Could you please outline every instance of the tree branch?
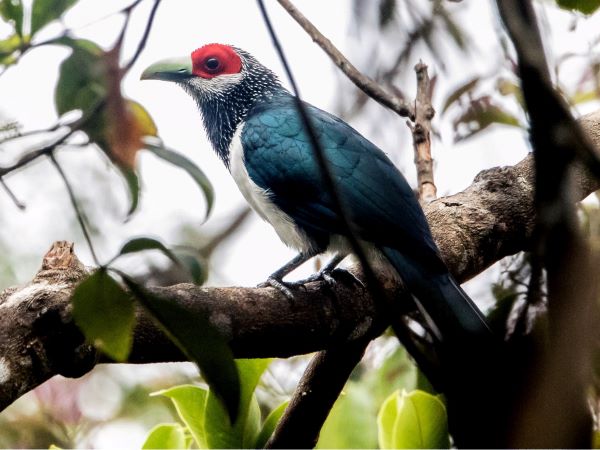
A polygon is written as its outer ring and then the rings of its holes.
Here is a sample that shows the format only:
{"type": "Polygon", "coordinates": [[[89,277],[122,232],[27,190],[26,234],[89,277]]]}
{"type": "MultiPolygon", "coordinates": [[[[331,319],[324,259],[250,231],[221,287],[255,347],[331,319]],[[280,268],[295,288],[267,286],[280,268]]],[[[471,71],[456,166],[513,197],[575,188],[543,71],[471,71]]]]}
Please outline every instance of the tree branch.
{"type": "Polygon", "coordinates": [[[414,67],[417,78],[417,92],[414,109],[415,113],[414,124],[407,120],[407,125],[410,129],[412,134],[414,151],[414,160],[417,170],[417,180],[419,195],[419,200],[422,206],[430,202],[436,198],[437,192],[434,180],[433,161],[431,154],[431,121],[435,113],[432,103],[432,88],[426,65],[421,61],[414,67]]]}
{"type": "MultiPolygon", "coordinates": [[[[187,308],[208,311],[212,322],[228,339],[236,357],[283,357],[323,350],[343,342],[354,342],[383,330],[389,321],[378,311],[369,293],[353,284],[349,285],[341,281],[333,291],[326,283],[311,283],[297,290],[294,300],[288,300],[276,290],[269,288],[205,288],[186,283],[154,290],[187,308]]],[[[78,376],[89,370],[99,361],[110,362],[105,358],[100,358],[92,348],[84,343],[83,338],[71,319],[69,298],[74,286],[87,274],[77,266],[48,264],[50,254],[35,278],[25,286],[8,288],[0,294],[0,410],[22,395],[56,374],[78,376]]],[[[529,156],[515,166],[489,169],[479,174],[472,185],[459,194],[434,200],[424,208],[442,254],[452,273],[462,282],[472,277],[503,257],[527,249],[533,228],[533,159],[529,156]]],[[[184,357],[147,315],[140,311],[134,334],[134,344],[130,359],[131,363],[182,361],[184,357]]],[[[600,110],[581,119],[579,123],[596,146],[600,149],[600,110]]],[[[576,200],[580,200],[598,188],[600,184],[581,168],[577,174],[576,200]]],[[[401,295],[401,287],[386,279],[384,287],[393,295],[401,295]]]]}
{"type": "Polygon", "coordinates": [[[414,114],[413,108],[402,98],[385,89],[374,80],[363,74],[334,46],[332,42],[319,31],[289,0],[277,0],[280,4],[290,15],[325,52],[331,59],[341,70],[355,85],[369,96],[381,104],[389,108],[401,116],[406,117],[413,118],[414,114]]]}

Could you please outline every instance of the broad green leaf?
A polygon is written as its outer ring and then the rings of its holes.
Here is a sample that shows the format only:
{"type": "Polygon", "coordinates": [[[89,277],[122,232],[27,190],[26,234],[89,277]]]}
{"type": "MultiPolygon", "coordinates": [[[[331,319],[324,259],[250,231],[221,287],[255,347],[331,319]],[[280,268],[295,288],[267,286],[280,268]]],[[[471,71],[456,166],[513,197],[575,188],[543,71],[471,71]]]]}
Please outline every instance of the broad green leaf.
{"type": "Polygon", "coordinates": [[[273,410],[271,412],[266,419],[258,436],[252,448],[264,448],[267,442],[273,433],[277,425],[289,403],[289,401],[285,401],[273,410]]]}
{"type": "Polygon", "coordinates": [[[208,218],[212,209],[214,200],[214,193],[212,185],[207,177],[202,170],[198,167],[190,160],[184,156],[178,153],[156,144],[146,141],[146,148],[155,155],[174,165],[175,165],[183,169],[191,176],[201,189],[205,197],[207,204],[207,210],[204,218],[208,218]]]}
{"type": "Polygon", "coordinates": [[[252,395],[243,434],[242,447],[245,448],[254,448],[254,444],[256,441],[261,430],[261,411],[256,395],[252,395]]]}
{"type": "Polygon", "coordinates": [[[132,300],[129,294],[109,275],[105,269],[99,269],[79,284],[72,295],[73,316],[77,325],[82,331],[88,341],[112,358],[118,361],[125,361],[132,345],[132,331],[134,323],[134,309],[132,300]]]}
{"type": "Polygon", "coordinates": [[[157,250],[161,252],[178,266],[180,263],[174,253],[158,240],[146,237],[141,237],[137,238],[134,238],[125,243],[116,257],[128,254],[149,250],[157,250]]]}
{"type": "MultiPolygon", "coordinates": [[[[85,113],[104,99],[107,93],[105,68],[102,59],[104,53],[101,48],[91,41],[82,39],[67,39],[63,43],[71,47],[73,51],[60,65],[59,78],[55,90],[55,103],[59,116],[71,110],[81,110],[85,113]]],[[[90,135],[90,127],[88,126],[85,131],[90,135]]],[[[95,136],[89,136],[94,141],[95,136]]],[[[100,125],[95,127],[102,129],[100,125]]]]}
{"type": "Polygon", "coordinates": [[[421,449],[428,448],[449,448],[450,444],[448,430],[446,409],[443,403],[438,397],[422,391],[416,390],[409,393],[405,391],[396,392],[385,401],[378,416],[379,448],[417,448],[421,449]]]}
{"type": "Polygon", "coordinates": [[[22,0],[0,0],[0,17],[14,25],[16,34],[19,36],[23,37],[23,7],[22,0]]]}
{"type": "Polygon", "coordinates": [[[396,391],[385,400],[382,405],[378,414],[377,419],[378,438],[379,448],[384,449],[394,449],[394,439],[393,434],[394,426],[398,413],[398,399],[399,391],[396,391]]]}
{"type": "Polygon", "coordinates": [[[335,403],[321,431],[316,448],[322,449],[327,448],[375,448],[377,444],[377,434],[375,413],[376,409],[370,392],[364,384],[350,381],[346,385],[342,394],[335,403]]]}
{"type": "Polygon", "coordinates": [[[571,11],[578,11],[585,14],[589,15],[593,13],[600,8],[600,0],[557,0],[557,3],[561,8],[570,10],[571,11]]]}
{"type": "Polygon", "coordinates": [[[204,425],[204,414],[207,395],[208,393],[206,389],[193,385],[180,385],[172,388],[156,392],[150,395],[161,395],[170,398],[173,402],[179,416],[190,431],[198,447],[202,449],[208,448],[205,438],[204,425]]]}
{"type": "Polygon", "coordinates": [[[187,448],[186,443],[185,429],[179,424],[174,423],[172,424],[160,424],[156,426],[151,430],[144,443],[141,449],[178,449],[187,448]]]}
{"type": "Polygon", "coordinates": [[[259,432],[255,432],[256,424],[256,411],[252,412],[255,407],[252,403],[255,389],[262,374],[271,361],[267,359],[255,359],[253,360],[240,360],[236,361],[240,376],[241,388],[239,406],[239,413],[232,425],[222,405],[215,397],[210,390],[206,404],[204,429],[206,434],[206,440],[209,448],[243,448],[244,444],[248,444],[254,434],[253,444],[259,432]]]}
{"type": "Polygon", "coordinates": [[[403,388],[409,390],[415,389],[416,371],[416,367],[409,357],[407,352],[402,346],[398,346],[393,353],[388,356],[378,368],[366,372],[363,381],[367,386],[374,403],[375,410],[395,391],[403,388]]]}
{"type": "Polygon", "coordinates": [[[128,188],[129,195],[130,201],[130,205],[129,209],[127,213],[127,221],[131,216],[136,210],[139,204],[140,186],[139,179],[135,171],[127,167],[117,166],[128,188]]]}
{"type": "Polygon", "coordinates": [[[240,402],[240,380],[232,352],[223,337],[208,319],[208,312],[195,308],[186,308],[168,299],[150,292],[126,275],[121,274],[124,282],[142,305],[156,320],[175,344],[187,355],[189,359],[197,364],[205,380],[211,389],[211,393],[223,401],[228,413],[227,417],[237,418],[240,402]]]}
{"type": "Polygon", "coordinates": [[[58,19],[63,13],[77,2],[77,0],[34,0],[32,5],[31,28],[31,35],[35,34],[39,30],[52,21],[58,19]]]}

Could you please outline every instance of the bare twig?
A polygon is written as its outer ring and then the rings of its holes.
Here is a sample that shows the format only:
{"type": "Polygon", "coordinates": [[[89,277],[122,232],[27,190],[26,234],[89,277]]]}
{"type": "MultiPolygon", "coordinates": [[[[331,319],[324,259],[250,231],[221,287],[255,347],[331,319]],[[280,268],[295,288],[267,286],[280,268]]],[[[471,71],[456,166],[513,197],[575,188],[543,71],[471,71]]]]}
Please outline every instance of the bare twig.
{"type": "Polygon", "coordinates": [[[143,35],[139,42],[135,52],[130,61],[124,66],[123,71],[124,73],[128,72],[135,63],[141,54],[145,47],[150,34],[150,33],[154,20],[158,7],[160,4],[161,0],[154,0],[154,3],[150,12],[143,35]]]}
{"type": "Polygon", "coordinates": [[[415,110],[414,126],[410,121],[406,121],[412,133],[414,152],[414,161],[417,168],[417,179],[419,194],[419,199],[422,204],[427,204],[436,198],[437,190],[434,182],[433,161],[431,154],[431,120],[435,113],[431,100],[432,92],[427,67],[424,63],[420,62],[414,67],[417,78],[417,95],[415,101],[415,110]]]}
{"type": "Polygon", "coordinates": [[[13,171],[25,166],[34,161],[40,157],[48,155],[52,153],[54,149],[63,143],[75,130],[71,130],[56,140],[49,144],[39,149],[25,154],[17,161],[13,164],[5,167],[0,167],[0,178],[4,176],[13,171]]]}
{"type": "Polygon", "coordinates": [[[227,226],[222,230],[211,238],[209,242],[202,246],[198,251],[203,255],[210,256],[214,250],[216,248],[224,241],[230,237],[246,220],[249,217],[252,210],[245,206],[243,209],[239,211],[227,226]]]}
{"type": "Polygon", "coordinates": [[[93,259],[96,265],[101,265],[98,259],[86,224],[85,219],[77,201],[74,191],[68,180],[65,173],[52,152],[48,155],[64,183],[68,193],[69,198],[77,218],[79,224],[93,259]]]}
{"type": "Polygon", "coordinates": [[[0,178],[0,184],[10,198],[18,209],[22,210],[26,209],[26,208],[25,204],[18,200],[16,196],[9,187],[4,180],[4,179],[0,178]]]}
{"type": "Polygon", "coordinates": [[[389,108],[401,116],[413,118],[414,114],[412,107],[404,99],[385,89],[374,80],[363,74],[334,46],[332,42],[319,31],[289,0],[277,0],[280,4],[292,17],[326,53],[331,59],[354,84],[372,98],[381,104],[389,108]]]}

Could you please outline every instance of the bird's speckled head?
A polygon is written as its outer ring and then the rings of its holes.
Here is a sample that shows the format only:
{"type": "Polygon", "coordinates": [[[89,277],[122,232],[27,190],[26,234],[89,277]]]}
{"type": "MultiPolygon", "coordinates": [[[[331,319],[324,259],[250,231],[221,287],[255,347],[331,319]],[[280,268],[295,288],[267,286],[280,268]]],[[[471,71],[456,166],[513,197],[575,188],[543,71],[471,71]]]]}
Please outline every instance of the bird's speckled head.
{"type": "Polygon", "coordinates": [[[175,82],[194,98],[200,110],[208,136],[215,150],[228,166],[228,147],[237,128],[245,118],[247,113],[260,99],[269,98],[277,93],[285,91],[275,74],[256,60],[252,55],[234,46],[213,43],[205,45],[193,51],[189,57],[163,60],[149,66],[142,74],[141,79],[152,79],[175,82]]]}

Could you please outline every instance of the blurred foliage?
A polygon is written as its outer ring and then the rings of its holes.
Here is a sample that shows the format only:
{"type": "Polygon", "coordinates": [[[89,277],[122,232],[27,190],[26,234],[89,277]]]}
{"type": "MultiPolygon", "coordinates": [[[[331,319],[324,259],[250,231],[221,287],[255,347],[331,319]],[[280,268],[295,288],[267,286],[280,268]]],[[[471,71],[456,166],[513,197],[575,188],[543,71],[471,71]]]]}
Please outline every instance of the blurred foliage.
{"type": "MultiPolygon", "coordinates": [[[[259,403],[255,390],[259,384],[259,379],[269,360],[239,360],[237,364],[240,372],[242,391],[240,403],[240,413],[235,423],[231,425],[221,404],[212,400],[212,394],[203,387],[196,385],[181,385],[154,393],[153,396],[165,396],[172,400],[186,433],[192,436],[195,442],[191,447],[206,448],[261,448],[272,433],[287,404],[284,402],[274,407],[259,403]]],[[[409,360],[405,351],[394,342],[394,351],[375,367],[370,367],[369,357],[356,368],[343,393],[334,406],[320,434],[317,448],[378,448],[377,416],[383,401],[391,395],[395,397],[399,389],[413,389],[416,384],[416,369],[409,360]]],[[[394,412],[405,415],[414,410],[413,418],[417,420],[430,420],[439,410],[437,398],[421,391],[413,391],[394,412]],[[431,399],[435,399],[435,406],[430,405],[431,399]]],[[[433,442],[442,443],[446,442],[438,438],[444,431],[444,417],[431,420],[432,432],[425,428],[419,436],[424,439],[423,445],[433,442]]],[[[395,431],[396,435],[401,436],[413,443],[418,442],[404,434],[412,434],[413,420],[396,426],[406,431],[395,431]]],[[[375,355],[385,347],[390,337],[375,342],[370,354],[375,355]]],[[[177,448],[166,446],[171,432],[162,431],[164,448],[177,448]]],[[[156,439],[153,430],[147,439],[156,439]]],[[[169,424],[170,430],[176,429],[169,424]]]]}
{"type": "MultiPolygon", "coordinates": [[[[155,428],[149,435],[143,448],[181,448],[180,443],[186,433],[191,435],[195,445],[199,448],[257,448],[257,440],[265,441],[265,435],[269,436],[277,420],[267,418],[263,423],[257,398],[254,392],[261,376],[269,364],[270,360],[238,360],[237,365],[240,376],[241,389],[239,403],[239,413],[234,421],[230,421],[230,416],[212,392],[198,386],[190,385],[177,386],[154,394],[166,396],[172,400],[184,427],[180,429],[172,425],[163,425],[169,428],[155,428]],[[175,433],[178,440],[171,441],[175,433]],[[149,442],[159,447],[149,447],[149,442]]],[[[281,407],[274,410],[281,411],[281,407]]]]}
{"type": "Polygon", "coordinates": [[[600,0],[556,0],[556,3],[562,8],[567,9],[573,11],[577,11],[586,14],[591,14],[595,12],[600,6],[600,0]]]}
{"type": "Polygon", "coordinates": [[[379,448],[384,449],[407,448],[450,448],[446,408],[439,396],[435,396],[423,391],[415,390],[409,393],[404,390],[395,392],[385,400],[378,414],[378,434],[379,448]]]}

